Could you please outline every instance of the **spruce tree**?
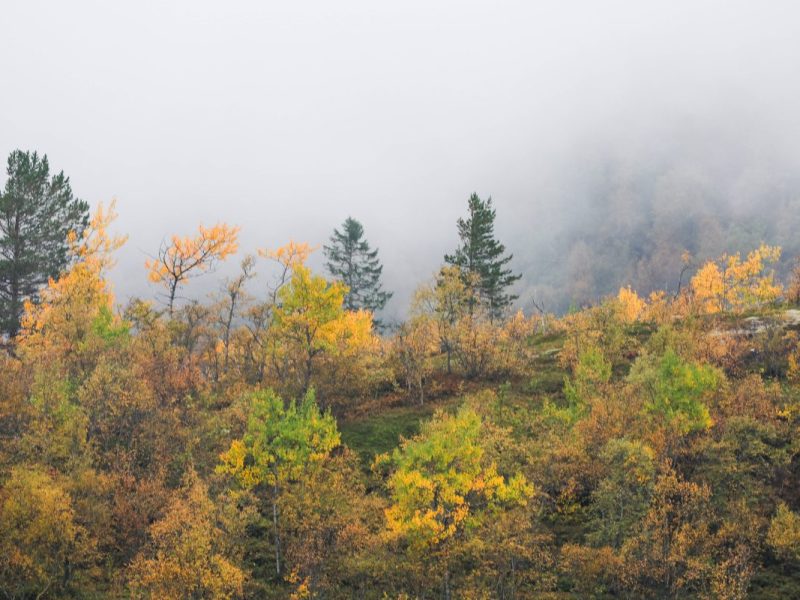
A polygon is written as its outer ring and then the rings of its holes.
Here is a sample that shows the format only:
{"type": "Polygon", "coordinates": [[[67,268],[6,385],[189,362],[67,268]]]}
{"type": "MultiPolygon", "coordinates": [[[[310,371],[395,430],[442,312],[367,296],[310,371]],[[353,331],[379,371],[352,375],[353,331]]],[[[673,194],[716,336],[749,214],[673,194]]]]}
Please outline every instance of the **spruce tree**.
{"type": "Polygon", "coordinates": [[[330,245],[324,246],[324,252],[327,259],[326,266],[333,278],[346,284],[349,290],[345,297],[344,305],[347,310],[365,309],[374,313],[383,308],[393,294],[382,290],[380,280],[383,268],[378,257],[378,249],[372,250],[364,235],[363,225],[349,216],[344,222],[340,230],[335,228],[330,240],[330,245]]]}
{"type": "Polygon", "coordinates": [[[461,243],[453,255],[445,255],[445,261],[461,270],[467,281],[477,280],[479,298],[486,306],[492,319],[499,318],[518,296],[506,293],[506,289],[522,277],[515,274],[506,266],[511,260],[513,255],[504,256],[505,247],[494,238],[494,221],[496,212],[492,205],[491,197],[484,201],[474,192],[469,199],[468,205],[469,215],[467,219],[459,218],[457,222],[461,243]]]}
{"type": "Polygon", "coordinates": [[[7,166],[8,179],[0,195],[0,330],[13,337],[18,331],[24,300],[36,298],[38,290],[52,277],[56,277],[68,265],[67,236],[69,231],[82,232],[88,221],[88,204],[73,196],[69,180],[62,171],[51,177],[47,156],[16,150],[9,155],[7,166]]]}

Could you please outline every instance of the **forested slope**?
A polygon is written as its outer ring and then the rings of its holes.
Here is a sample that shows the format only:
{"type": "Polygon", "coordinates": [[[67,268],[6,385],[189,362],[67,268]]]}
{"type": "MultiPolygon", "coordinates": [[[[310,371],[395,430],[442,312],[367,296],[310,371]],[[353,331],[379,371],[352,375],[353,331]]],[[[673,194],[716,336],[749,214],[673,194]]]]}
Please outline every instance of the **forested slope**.
{"type": "Polygon", "coordinates": [[[219,296],[206,302],[184,302],[180,295],[187,265],[225,258],[236,250],[236,229],[221,225],[169,242],[148,265],[150,277],[166,291],[164,302],[136,301],[119,310],[106,280],[115,250],[124,240],[109,232],[114,213],[100,209],[80,236],[69,236],[69,264],[24,310],[19,334],[8,341],[0,372],[0,590],[6,597],[293,598],[785,598],[800,595],[800,364],[795,279],[782,286],[770,270],[781,251],[767,246],[707,263],[687,274],[681,293],[640,295],[627,286],[595,305],[562,317],[494,311],[485,298],[503,288],[482,288],[464,267],[450,266],[419,290],[409,319],[399,330],[378,336],[369,310],[345,308],[346,287],[307,268],[308,245],[293,243],[244,261],[241,277],[225,283],[219,296]],[[250,272],[274,264],[275,284],[267,293],[248,289],[250,272]]]}

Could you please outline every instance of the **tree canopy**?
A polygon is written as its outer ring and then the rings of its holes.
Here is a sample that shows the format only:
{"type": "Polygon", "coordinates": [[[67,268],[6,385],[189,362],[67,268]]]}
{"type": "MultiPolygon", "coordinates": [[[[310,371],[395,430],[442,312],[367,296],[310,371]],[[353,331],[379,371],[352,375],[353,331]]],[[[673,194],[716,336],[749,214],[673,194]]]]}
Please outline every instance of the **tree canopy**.
{"type": "Polygon", "coordinates": [[[445,255],[445,262],[456,267],[469,276],[476,275],[480,300],[486,304],[493,318],[499,318],[518,296],[507,292],[507,288],[520,279],[521,275],[515,274],[507,266],[514,256],[510,254],[505,255],[505,246],[496,239],[494,233],[494,223],[496,214],[491,197],[484,201],[474,192],[468,200],[468,216],[457,221],[460,244],[452,255],[445,255]]]}
{"type": "Polygon", "coordinates": [[[25,299],[36,300],[39,290],[51,278],[56,278],[67,266],[69,260],[67,237],[70,231],[79,237],[88,221],[88,204],[74,196],[69,179],[62,171],[51,175],[49,161],[46,155],[41,156],[36,152],[15,150],[8,157],[6,183],[0,195],[0,330],[13,336],[17,333],[25,299]]]}
{"type": "Polygon", "coordinates": [[[334,229],[329,244],[324,246],[327,270],[334,279],[343,282],[347,287],[343,304],[347,310],[365,309],[374,313],[381,310],[393,294],[382,289],[381,280],[383,267],[378,257],[378,249],[372,249],[364,236],[363,224],[349,216],[343,223],[340,229],[334,229]]]}

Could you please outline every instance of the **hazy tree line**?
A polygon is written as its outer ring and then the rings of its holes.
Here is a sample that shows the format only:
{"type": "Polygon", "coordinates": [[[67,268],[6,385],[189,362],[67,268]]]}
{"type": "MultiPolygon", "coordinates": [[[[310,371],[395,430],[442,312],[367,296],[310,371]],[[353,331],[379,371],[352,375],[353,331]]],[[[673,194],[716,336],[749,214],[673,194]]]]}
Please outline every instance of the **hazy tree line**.
{"type": "Polygon", "coordinates": [[[530,298],[536,298],[558,313],[597,302],[625,282],[644,293],[661,289],[675,292],[683,265],[682,255],[685,250],[692,256],[691,270],[725,252],[746,252],[764,242],[781,245],[785,251],[776,271],[787,278],[800,249],[795,233],[800,225],[800,183],[795,165],[787,165],[767,151],[759,153],[756,145],[740,144],[726,148],[712,143],[713,135],[702,143],[676,126],[669,141],[662,139],[663,146],[650,145],[631,151],[614,153],[612,148],[599,156],[579,155],[568,173],[560,174],[568,182],[550,200],[546,195],[531,198],[531,210],[518,206],[513,209],[526,215],[527,233],[507,240],[516,244],[517,268],[526,276],[519,290],[525,308],[531,309],[530,298]]]}
{"type": "Polygon", "coordinates": [[[33,246],[3,229],[3,318],[9,335],[0,354],[0,595],[9,598],[757,598],[796,597],[800,591],[800,355],[794,307],[800,298],[800,270],[780,281],[781,247],[758,243],[700,261],[681,251],[673,261],[683,285],[646,292],[624,284],[592,305],[565,315],[515,313],[511,256],[495,235],[493,202],[472,194],[458,226],[459,244],[434,277],[418,286],[404,323],[379,333],[374,317],[390,296],[381,284],[382,265],[361,224],[349,217],[325,245],[326,275],[308,267],[311,245],[293,242],[241,257],[239,274],[220,283],[218,294],[201,302],[182,298],[186,283],[239,253],[239,227],[219,223],[166,239],[142,270],[159,292],[118,307],[107,279],[124,236],[113,235],[114,204],[92,212],[72,195],[64,175],[50,176],[46,158],[14,152],[0,204],[5,224],[27,219],[25,227],[44,242],[33,246]],[[251,285],[259,269],[271,274],[269,288],[251,285]],[[11,284],[23,291],[9,302],[11,284]]]}

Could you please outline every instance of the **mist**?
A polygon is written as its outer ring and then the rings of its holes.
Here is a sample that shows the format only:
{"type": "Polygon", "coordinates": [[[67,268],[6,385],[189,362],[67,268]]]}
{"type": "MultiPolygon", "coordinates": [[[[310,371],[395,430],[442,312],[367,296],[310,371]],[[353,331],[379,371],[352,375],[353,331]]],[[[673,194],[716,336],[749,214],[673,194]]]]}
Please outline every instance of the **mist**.
{"type": "MultiPolygon", "coordinates": [[[[627,282],[641,288],[672,287],[682,247],[704,257],[760,242],[784,243],[787,259],[800,248],[793,240],[800,204],[800,35],[800,7],[794,2],[366,2],[45,2],[5,0],[0,51],[4,93],[0,94],[0,156],[20,147],[48,154],[52,168],[69,174],[75,194],[94,204],[118,198],[118,230],[130,235],[111,276],[119,299],[156,295],[147,283],[143,262],[167,236],[221,220],[242,226],[240,255],[295,240],[321,245],[349,214],[363,222],[370,243],[380,248],[386,288],[396,292],[386,314],[402,318],[413,289],[431,276],[458,241],[455,224],[472,192],[493,198],[497,211],[496,234],[515,257],[512,266],[525,275],[519,285],[521,308],[536,295],[556,311],[610,292],[627,282]]],[[[217,287],[219,276],[235,272],[236,259],[190,289],[199,297],[217,287]]],[[[321,251],[311,263],[321,269],[321,251]]]]}

